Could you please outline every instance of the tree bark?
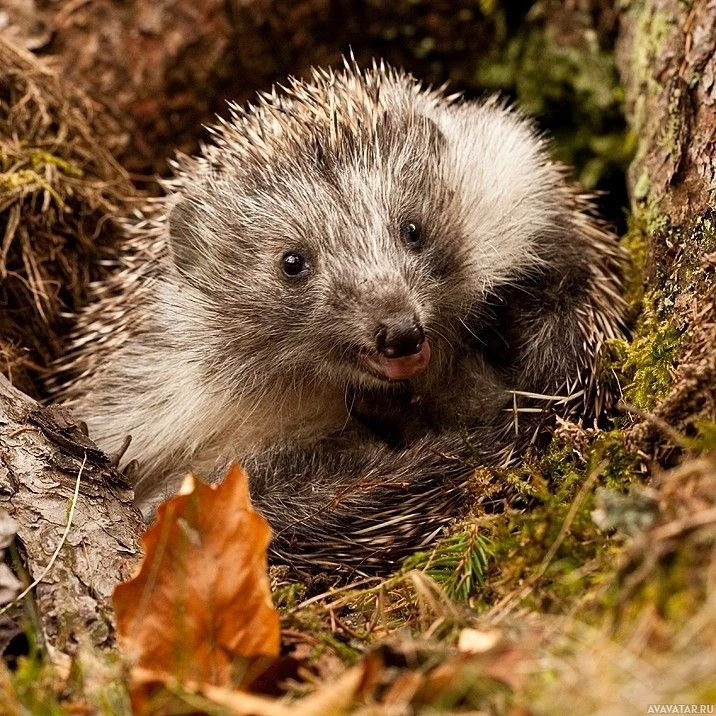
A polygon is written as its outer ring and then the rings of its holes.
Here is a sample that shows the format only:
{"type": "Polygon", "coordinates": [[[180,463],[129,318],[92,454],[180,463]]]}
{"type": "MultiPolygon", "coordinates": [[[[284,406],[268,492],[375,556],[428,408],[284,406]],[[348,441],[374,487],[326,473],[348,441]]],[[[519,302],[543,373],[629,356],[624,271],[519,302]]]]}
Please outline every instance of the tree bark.
{"type": "MultiPolygon", "coordinates": [[[[670,392],[654,407],[655,414],[689,434],[703,420],[716,421],[716,0],[697,0],[691,4],[673,0],[636,0],[626,4],[620,15],[617,58],[626,92],[627,115],[637,140],[637,152],[629,170],[633,217],[631,230],[643,233],[646,245],[644,271],[645,311],[651,311],[661,321],[671,322],[683,336],[670,392]]],[[[641,440],[651,428],[638,426],[634,437],[641,440]]]]}
{"type": "MultiPolygon", "coordinates": [[[[628,3],[621,16],[617,48],[617,56],[627,97],[627,113],[638,140],[637,154],[628,171],[635,207],[638,211],[650,204],[667,216],[673,226],[689,223],[713,207],[716,188],[716,1],[706,0],[685,3],[678,0],[641,0],[628,3]]],[[[654,235],[652,249],[655,256],[665,251],[658,244],[665,237],[654,235]]]]}
{"type": "MultiPolygon", "coordinates": [[[[0,510],[10,514],[17,526],[17,555],[21,564],[15,566],[28,583],[42,575],[62,539],[68,520],[71,504],[75,502],[72,519],[67,536],[50,570],[28,597],[23,612],[35,616],[35,626],[47,645],[71,654],[80,640],[98,646],[110,645],[114,639],[113,616],[110,599],[115,585],[130,576],[137,555],[141,522],[132,505],[132,491],[111,466],[108,459],[82,432],[63,408],[43,408],[12,387],[4,377],[0,376],[0,510]],[[72,498],[79,478],[79,489],[76,501],[72,498]]],[[[17,610],[15,616],[22,618],[22,610],[17,610]]]]}

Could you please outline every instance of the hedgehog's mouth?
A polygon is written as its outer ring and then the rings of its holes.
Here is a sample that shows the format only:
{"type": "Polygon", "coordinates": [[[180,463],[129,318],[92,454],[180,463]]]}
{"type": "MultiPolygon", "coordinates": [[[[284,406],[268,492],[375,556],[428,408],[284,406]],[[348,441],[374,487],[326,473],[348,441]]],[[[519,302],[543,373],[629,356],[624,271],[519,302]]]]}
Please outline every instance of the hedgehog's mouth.
{"type": "Polygon", "coordinates": [[[407,380],[422,373],[426,370],[431,358],[431,348],[427,338],[422,344],[419,351],[413,354],[396,357],[390,357],[377,351],[373,352],[359,351],[358,356],[359,364],[374,376],[386,381],[392,382],[396,381],[407,380]]]}

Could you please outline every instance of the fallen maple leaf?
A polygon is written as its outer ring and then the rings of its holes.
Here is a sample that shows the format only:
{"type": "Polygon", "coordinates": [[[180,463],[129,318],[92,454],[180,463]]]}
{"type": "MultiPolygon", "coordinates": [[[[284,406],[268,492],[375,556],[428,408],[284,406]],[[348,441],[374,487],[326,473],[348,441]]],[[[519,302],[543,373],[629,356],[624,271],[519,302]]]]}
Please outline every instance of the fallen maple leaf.
{"type": "Polygon", "coordinates": [[[142,689],[140,673],[165,674],[175,683],[189,681],[221,686],[244,685],[257,676],[251,662],[266,665],[266,657],[277,658],[280,644],[279,617],[272,604],[267,573],[266,550],[270,540],[270,527],[250,504],[247,473],[233,465],[220,485],[208,485],[192,479],[189,489],[159,506],[156,523],[143,535],[144,557],[138,574],[131,580],[116,587],[113,598],[120,644],[138,676],[134,683],[133,702],[136,711],[141,710],[152,689],[142,689]]]}

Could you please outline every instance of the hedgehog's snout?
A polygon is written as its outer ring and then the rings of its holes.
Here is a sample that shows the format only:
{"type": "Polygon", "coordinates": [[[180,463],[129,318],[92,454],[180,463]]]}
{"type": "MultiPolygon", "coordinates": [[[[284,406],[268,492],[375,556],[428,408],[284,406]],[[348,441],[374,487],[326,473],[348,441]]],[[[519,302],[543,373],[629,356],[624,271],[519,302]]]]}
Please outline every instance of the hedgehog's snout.
{"type": "Polygon", "coordinates": [[[390,359],[399,358],[419,354],[425,341],[424,329],[416,317],[411,315],[397,315],[381,322],[376,331],[376,348],[378,353],[390,359]]]}
{"type": "Polygon", "coordinates": [[[376,354],[363,356],[373,372],[379,374],[385,379],[391,381],[407,380],[425,371],[430,361],[431,349],[420,321],[414,315],[396,314],[380,322],[375,333],[376,354]]]}

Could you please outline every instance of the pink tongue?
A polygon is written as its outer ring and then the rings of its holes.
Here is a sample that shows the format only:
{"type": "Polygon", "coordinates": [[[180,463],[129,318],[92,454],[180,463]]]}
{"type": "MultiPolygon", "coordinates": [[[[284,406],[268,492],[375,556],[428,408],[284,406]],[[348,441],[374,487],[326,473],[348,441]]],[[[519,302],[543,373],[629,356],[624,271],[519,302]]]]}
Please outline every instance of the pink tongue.
{"type": "Polygon", "coordinates": [[[423,372],[427,367],[429,363],[431,355],[431,350],[427,338],[423,344],[420,352],[412,355],[395,358],[391,358],[381,355],[378,356],[378,363],[382,372],[390,380],[401,380],[406,379],[423,372]]]}

